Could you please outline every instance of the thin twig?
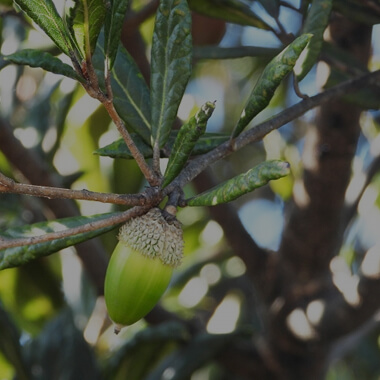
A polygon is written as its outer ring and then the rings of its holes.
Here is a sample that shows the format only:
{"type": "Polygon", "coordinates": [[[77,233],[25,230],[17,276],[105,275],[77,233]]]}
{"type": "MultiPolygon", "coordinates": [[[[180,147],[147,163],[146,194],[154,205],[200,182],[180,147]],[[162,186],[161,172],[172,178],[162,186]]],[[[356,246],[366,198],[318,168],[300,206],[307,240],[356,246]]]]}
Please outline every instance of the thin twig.
{"type": "Polygon", "coordinates": [[[53,199],[70,199],[94,201],[129,206],[142,206],[150,202],[154,201],[154,193],[148,194],[144,193],[136,194],[118,194],[94,192],[86,189],[80,190],[75,190],[56,187],[44,186],[39,186],[30,184],[18,183],[4,175],[0,171],[0,193],[6,193],[21,194],[46,198],[53,199]]]}
{"type": "MultiPolygon", "coordinates": [[[[153,171],[146,162],[145,159],[134,142],[126,128],[124,123],[115,109],[113,102],[113,96],[110,83],[110,74],[107,68],[107,61],[106,64],[106,88],[107,94],[104,93],[100,87],[96,73],[91,60],[85,61],[86,75],[86,83],[82,83],[82,85],[88,94],[102,103],[118,130],[143,174],[146,179],[151,186],[159,186],[159,180],[153,171]]],[[[82,71],[80,74],[83,75],[82,71]]]]}
{"type": "Polygon", "coordinates": [[[143,174],[146,179],[151,186],[159,186],[159,179],[151,168],[147,163],[144,157],[139,150],[130,135],[125,126],[123,122],[119,116],[112,102],[108,101],[108,102],[103,103],[106,109],[121,135],[143,174]]]}
{"type": "Polygon", "coordinates": [[[286,7],[299,13],[300,13],[300,9],[299,9],[291,4],[288,3],[284,1],[281,1],[279,2],[280,6],[286,7]]]}
{"type": "Polygon", "coordinates": [[[310,97],[306,94],[302,93],[302,91],[300,89],[298,80],[294,72],[293,71],[293,76],[292,74],[293,80],[293,87],[295,92],[298,97],[302,99],[306,99],[310,97]]]}
{"type": "Polygon", "coordinates": [[[80,226],[66,229],[61,231],[48,233],[38,236],[25,238],[7,239],[0,237],[0,250],[14,247],[25,246],[43,243],[54,240],[65,238],[83,233],[89,232],[115,225],[125,222],[131,218],[144,214],[151,207],[134,207],[117,215],[97,221],[84,224],[80,226]]]}

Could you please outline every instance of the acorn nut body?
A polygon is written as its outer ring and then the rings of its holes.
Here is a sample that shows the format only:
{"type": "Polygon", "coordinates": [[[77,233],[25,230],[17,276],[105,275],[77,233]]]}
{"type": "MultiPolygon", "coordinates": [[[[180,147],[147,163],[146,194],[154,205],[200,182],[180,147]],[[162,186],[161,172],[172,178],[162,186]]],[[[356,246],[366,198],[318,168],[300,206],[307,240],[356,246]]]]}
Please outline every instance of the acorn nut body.
{"type": "Polygon", "coordinates": [[[131,325],[143,317],[152,310],[167,288],[174,268],[180,264],[182,258],[183,244],[181,224],[175,218],[167,221],[159,208],[153,208],[146,215],[129,220],[120,230],[119,241],[112,255],[107,269],[105,281],[105,300],[109,315],[115,325],[115,333],[118,333],[123,326],[131,325]]]}

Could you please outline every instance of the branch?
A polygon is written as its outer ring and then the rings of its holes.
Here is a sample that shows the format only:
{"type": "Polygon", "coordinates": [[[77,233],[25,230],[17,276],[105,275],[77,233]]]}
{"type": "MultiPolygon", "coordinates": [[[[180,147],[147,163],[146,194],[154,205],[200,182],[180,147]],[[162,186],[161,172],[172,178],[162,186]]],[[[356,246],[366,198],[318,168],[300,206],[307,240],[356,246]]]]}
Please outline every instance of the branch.
{"type": "MultiPolygon", "coordinates": [[[[112,89],[110,83],[110,74],[107,67],[107,61],[105,64],[105,78],[107,94],[104,93],[100,87],[96,73],[91,60],[86,60],[86,82],[81,84],[88,94],[88,95],[96,99],[102,103],[117,128],[144,176],[151,186],[157,186],[160,182],[154,171],[150,167],[128,132],[124,123],[117,112],[114,106],[112,89]]],[[[82,71],[80,68],[80,73],[81,75],[82,71]]]]}
{"type": "Polygon", "coordinates": [[[308,111],[316,107],[347,94],[348,93],[380,81],[380,70],[360,77],[346,81],[327,90],[321,93],[303,100],[281,112],[272,118],[255,126],[249,130],[243,133],[232,142],[227,141],[208,153],[198,157],[191,161],[186,168],[171,184],[164,189],[164,194],[168,194],[177,186],[182,187],[195,178],[203,171],[212,164],[249,144],[259,141],[273,130],[278,129],[284,125],[303,115],[308,111]]]}
{"type": "Polygon", "coordinates": [[[92,231],[111,226],[125,222],[131,218],[141,215],[151,207],[135,207],[124,212],[118,215],[94,222],[87,223],[80,226],[56,232],[48,233],[39,236],[29,237],[28,238],[6,239],[0,237],[0,250],[15,247],[31,245],[43,243],[54,240],[60,239],[79,234],[92,231]]]}
{"type": "MultiPolygon", "coordinates": [[[[47,168],[45,164],[34,151],[26,149],[14,135],[12,128],[9,123],[0,118],[0,149],[11,165],[15,167],[32,183],[36,183],[47,186],[58,187],[61,185],[57,177],[53,175],[47,168]]],[[[102,295],[108,257],[98,239],[93,239],[79,244],[76,247],[77,252],[96,287],[97,293],[102,295]]],[[[44,200],[46,205],[53,213],[56,218],[62,218],[80,215],[79,211],[76,205],[73,201],[66,199],[53,199],[51,200],[44,200]]]]}
{"type": "Polygon", "coordinates": [[[153,191],[137,194],[122,194],[102,193],[90,191],[85,189],[81,190],[75,190],[56,187],[31,185],[32,184],[17,183],[0,172],[0,193],[7,193],[20,194],[41,197],[51,199],[69,199],[93,201],[129,206],[141,206],[159,201],[157,191],[151,192],[153,191]]]}
{"type": "Polygon", "coordinates": [[[155,173],[147,163],[144,157],[134,142],[126,128],[123,121],[122,121],[113,105],[112,101],[108,100],[108,101],[103,102],[103,104],[117,128],[122,137],[144,176],[151,186],[159,186],[160,181],[155,173]]]}

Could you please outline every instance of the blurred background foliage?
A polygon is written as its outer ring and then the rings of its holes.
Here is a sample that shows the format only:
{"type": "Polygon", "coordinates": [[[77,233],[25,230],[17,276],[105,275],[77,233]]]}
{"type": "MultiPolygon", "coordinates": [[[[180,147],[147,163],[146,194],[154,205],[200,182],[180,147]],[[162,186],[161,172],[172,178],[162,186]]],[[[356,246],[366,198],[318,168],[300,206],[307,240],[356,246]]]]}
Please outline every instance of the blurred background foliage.
{"type": "MultiPolygon", "coordinates": [[[[209,380],[239,378],[225,372],[213,358],[236,335],[248,340],[263,327],[255,312],[252,288],[245,275],[245,264],[228,248],[221,229],[204,208],[190,208],[179,211],[178,218],[184,225],[185,258],[162,302],[163,307],[185,319],[196,318],[206,324],[208,334],[199,335],[190,347],[185,345],[191,338],[187,329],[174,321],[150,326],[143,320],[123,330],[119,336],[115,336],[107,316],[102,298],[98,296],[75,253],[74,247],[21,267],[0,271],[0,379],[126,379],[130,380],[174,378],[170,370],[175,371],[176,379],[209,380]]],[[[25,148],[33,150],[47,166],[51,175],[59,177],[65,187],[115,193],[135,193],[142,190],[146,184],[134,161],[104,157],[93,154],[95,150],[116,140],[119,136],[105,111],[72,80],[31,68],[9,65],[0,72],[0,116],[14,126],[14,134],[25,148]]],[[[206,101],[216,101],[216,109],[208,125],[208,131],[230,133],[249,94],[263,69],[281,45],[271,31],[248,26],[227,23],[221,37],[220,47],[253,47],[268,48],[259,54],[232,59],[206,59],[201,46],[195,46],[194,70],[179,112],[179,119],[186,120],[206,101]]],[[[278,246],[283,224],[283,210],[292,193],[294,184],[302,173],[301,157],[305,130],[313,120],[314,112],[310,113],[270,134],[260,143],[246,147],[230,158],[214,165],[213,172],[217,182],[247,170],[265,159],[282,158],[291,163],[292,174],[241,198],[235,202],[244,225],[260,246],[275,250],[278,246]]],[[[352,268],[357,268],[365,250],[379,241],[378,227],[380,223],[380,179],[377,175],[359,205],[359,216],[351,227],[341,254],[352,268]]],[[[332,364],[327,376],[327,380],[380,379],[379,347],[380,330],[377,326],[349,353],[332,364]]],[[[57,53],[48,39],[12,8],[12,1],[1,0],[0,4],[1,54],[9,54],[20,48],[38,48],[57,53]]],[[[3,193],[0,197],[0,225],[1,229],[38,222],[50,217],[49,210],[39,199],[3,193]]],[[[246,1],[252,11],[275,28],[282,24],[288,32],[297,33],[302,26],[302,15],[291,7],[307,7],[308,1],[285,1],[289,6],[278,6],[279,1],[246,1]]],[[[353,175],[360,175],[374,153],[378,153],[380,141],[380,115],[377,111],[363,114],[362,133],[353,167],[353,175]]],[[[287,80],[280,87],[270,105],[254,122],[263,120],[298,101],[294,93],[291,81],[287,80]]],[[[82,215],[90,215],[122,209],[117,206],[92,202],[77,201],[82,215]]],[[[309,95],[317,93],[321,85],[315,68],[301,84],[301,90],[309,95]]],[[[373,54],[370,64],[372,69],[380,69],[380,28],[375,24],[373,31],[373,54]]],[[[149,53],[154,20],[153,14],[140,24],[140,31],[149,53]]],[[[20,181],[26,181],[0,151],[0,171],[20,181]]],[[[107,252],[111,252],[116,242],[116,230],[99,237],[107,252]]],[[[132,11],[138,13],[149,1],[132,1],[132,11]]],[[[337,7],[352,17],[349,6],[338,0],[337,7]]],[[[191,184],[184,189],[188,196],[195,192],[191,184]]],[[[56,1],[58,8],[62,10],[62,2],[56,1]]],[[[207,54],[211,56],[213,47],[209,47],[207,54]]]]}

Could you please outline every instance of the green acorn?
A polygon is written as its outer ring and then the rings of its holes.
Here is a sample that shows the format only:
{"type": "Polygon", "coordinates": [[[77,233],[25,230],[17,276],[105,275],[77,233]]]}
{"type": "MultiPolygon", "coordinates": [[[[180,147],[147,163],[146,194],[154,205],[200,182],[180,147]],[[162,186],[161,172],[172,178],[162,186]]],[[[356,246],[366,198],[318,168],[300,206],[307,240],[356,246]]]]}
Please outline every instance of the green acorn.
{"type": "Polygon", "coordinates": [[[172,216],[166,219],[159,208],[153,208],[145,215],[131,219],[121,227],[118,237],[119,241],[112,255],[107,269],[105,281],[105,300],[110,318],[115,324],[114,332],[118,333],[123,326],[131,325],[146,315],[157,303],[169,285],[173,269],[181,263],[183,247],[182,229],[180,223],[172,216]]]}

